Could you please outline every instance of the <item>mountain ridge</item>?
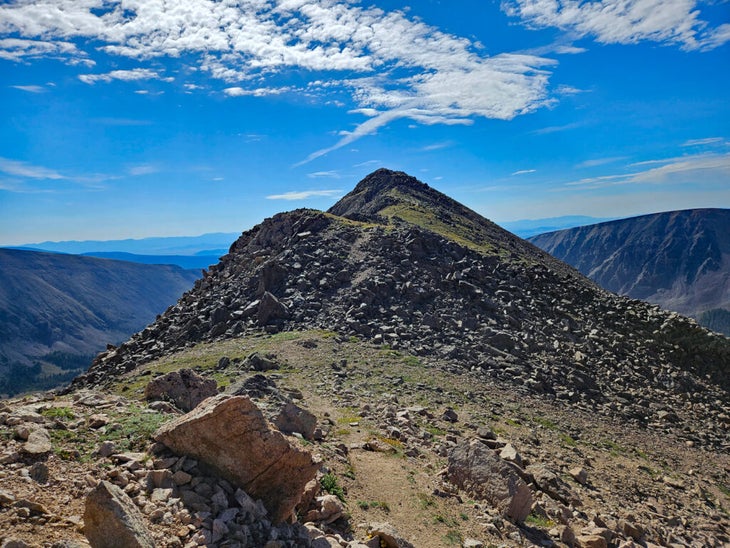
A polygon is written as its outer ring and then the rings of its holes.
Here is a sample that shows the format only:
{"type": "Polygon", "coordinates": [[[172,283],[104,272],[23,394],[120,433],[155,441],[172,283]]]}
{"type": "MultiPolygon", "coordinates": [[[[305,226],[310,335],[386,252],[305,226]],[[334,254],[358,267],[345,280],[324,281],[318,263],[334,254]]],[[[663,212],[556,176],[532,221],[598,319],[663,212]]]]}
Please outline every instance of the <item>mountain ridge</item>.
{"type": "Polygon", "coordinates": [[[530,241],[573,266],[610,291],[645,300],[690,316],[697,316],[714,309],[730,310],[730,209],[704,208],[657,213],[549,233],[530,238],[530,241]]]}
{"type": "MultiPolygon", "coordinates": [[[[720,422],[709,415],[722,412],[716,401],[727,401],[730,343],[681,316],[609,293],[568,266],[461,206],[439,211],[452,200],[400,173],[380,170],[364,182],[375,182],[378,192],[362,183],[326,213],[303,209],[275,215],[243,234],[231,247],[230,252],[154,323],[121,346],[99,355],[89,371],[75,381],[75,386],[100,386],[146,362],[196,343],[234,338],[259,331],[273,333],[298,329],[323,329],[407,350],[427,359],[456,361],[463,368],[569,404],[581,404],[607,415],[618,414],[626,420],[647,424],[657,409],[684,409],[683,396],[689,389],[710,425],[703,434],[709,444],[726,443],[720,422]],[[421,214],[424,196],[435,196],[431,214],[411,222],[397,215],[421,214]],[[658,378],[666,379],[666,388],[641,395],[636,388],[658,378]],[[476,240],[473,235],[493,234],[492,239],[476,240]],[[647,416],[645,408],[650,401],[656,410],[647,416]],[[394,201],[393,189],[407,196],[394,201]],[[392,173],[394,181],[381,181],[392,173]]],[[[676,430],[682,436],[679,425],[696,417],[687,411],[681,411],[676,430]]]]}

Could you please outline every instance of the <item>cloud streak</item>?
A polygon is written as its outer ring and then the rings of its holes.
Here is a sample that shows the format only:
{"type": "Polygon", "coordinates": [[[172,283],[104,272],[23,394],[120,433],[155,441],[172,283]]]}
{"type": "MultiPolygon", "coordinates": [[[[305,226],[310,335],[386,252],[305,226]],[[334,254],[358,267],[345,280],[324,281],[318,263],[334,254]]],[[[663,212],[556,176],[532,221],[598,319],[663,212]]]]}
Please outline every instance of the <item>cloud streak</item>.
{"type": "Polygon", "coordinates": [[[677,45],[686,50],[711,50],[730,41],[730,24],[723,24],[714,28],[701,19],[698,0],[608,0],[592,1],[570,0],[505,0],[502,7],[508,15],[522,19],[529,26],[535,28],[555,27],[572,32],[579,37],[592,36],[599,42],[607,44],[632,44],[647,41],[668,45],[677,45]]]}
{"type": "Polygon", "coordinates": [[[266,196],[267,199],[272,200],[278,200],[297,201],[304,200],[315,197],[337,197],[342,195],[343,191],[339,189],[334,190],[316,190],[296,191],[292,191],[281,194],[271,195],[266,196]]]}
{"type": "Polygon", "coordinates": [[[34,179],[57,180],[67,179],[67,177],[54,170],[48,168],[37,166],[24,162],[0,157],[0,171],[9,175],[34,179]]]}
{"type": "Polygon", "coordinates": [[[726,185],[730,178],[730,153],[726,154],[703,154],[683,156],[658,160],[654,160],[633,164],[629,167],[647,166],[647,169],[618,174],[611,174],[581,179],[577,181],[566,183],[565,186],[574,189],[597,189],[611,186],[635,184],[671,184],[675,183],[694,184],[704,183],[709,184],[719,183],[726,185]]]}

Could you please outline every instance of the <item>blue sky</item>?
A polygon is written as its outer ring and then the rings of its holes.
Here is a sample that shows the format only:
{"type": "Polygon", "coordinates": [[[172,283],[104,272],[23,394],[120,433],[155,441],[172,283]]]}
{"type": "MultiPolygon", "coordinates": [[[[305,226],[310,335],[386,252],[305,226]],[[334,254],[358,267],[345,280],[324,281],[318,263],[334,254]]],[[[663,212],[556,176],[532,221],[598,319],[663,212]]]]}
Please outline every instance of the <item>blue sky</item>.
{"type": "Polygon", "coordinates": [[[406,171],[497,222],[568,215],[619,217],[673,209],[730,206],[730,3],[726,0],[603,0],[407,1],[262,0],[12,0],[0,6],[0,245],[71,239],[111,239],[242,231],[277,212],[301,207],[327,208],[378,166],[406,171]]]}

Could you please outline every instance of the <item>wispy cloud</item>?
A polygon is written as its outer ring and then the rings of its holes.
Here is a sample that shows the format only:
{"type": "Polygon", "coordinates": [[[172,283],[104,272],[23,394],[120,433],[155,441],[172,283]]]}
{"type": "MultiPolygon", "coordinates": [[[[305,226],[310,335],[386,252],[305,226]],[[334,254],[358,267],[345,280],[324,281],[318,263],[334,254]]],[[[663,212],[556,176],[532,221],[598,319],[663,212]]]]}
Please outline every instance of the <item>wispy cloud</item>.
{"type": "Polygon", "coordinates": [[[34,179],[59,180],[69,178],[54,170],[45,167],[33,165],[29,163],[5,158],[0,158],[0,172],[10,175],[34,179]]]}
{"type": "Polygon", "coordinates": [[[133,166],[128,169],[128,173],[133,176],[140,176],[157,173],[160,171],[158,167],[150,164],[145,164],[143,165],[133,166]]]}
{"type": "Polygon", "coordinates": [[[721,137],[709,137],[711,138],[694,139],[688,140],[682,144],[683,147],[687,147],[702,146],[722,143],[726,140],[721,137]]]}
{"type": "Polygon", "coordinates": [[[407,119],[418,124],[469,124],[478,118],[508,120],[553,103],[547,87],[554,61],[529,53],[501,53],[490,57],[479,43],[447,33],[410,17],[403,11],[388,11],[345,0],[282,0],[275,2],[218,2],[210,0],[170,0],[163,2],[110,3],[100,10],[95,2],[71,2],[67,0],[31,1],[0,5],[0,35],[20,37],[0,45],[0,53],[20,60],[25,56],[63,56],[69,63],[104,54],[136,61],[140,68],[79,76],[84,83],[165,79],[157,72],[160,58],[173,58],[192,72],[201,71],[227,84],[221,91],[229,96],[261,96],[295,92],[313,96],[337,93],[348,96],[357,108],[352,112],[367,118],[341,134],[338,142],[308,155],[303,164],[373,133],[396,120],[407,119]],[[279,85],[280,76],[294,69],[310,78],[301,90],[279,85]]]}
{"type": "Polygon", "coordinates": [[[434,151],[446,148],[453,146],[453,141],[445,141],[447,142],[436,143],[422,147],[420,150],[426,152],[434,151]]]}
{"type": "Polygon", "coordinates": [[[44,86],[34,85],[14,85],[10,87],[20,90],[31,93],[37,94],[46,92],[48,90],[44,86]]]}
{"type": "Polygon", "coordinates": [[[307,174],[308,178],[335,178],[339,180],[340,176],[339,172],[332,170],[328,171],[320,171],[307,174]]]}
{"type": "Polygon", "coordinates": [[[115,70],[107,73],[99,74],[83,74],[78,76],[79,80],[88,84],[94,84],[98,82],[108,83],[114,80],[125,81],[134,81],[156,79],[160,79],[160,75],[156,71],[145,68],[136,68],[129,70],[115,70]]]}
{"type": "Polygon", "coordinates": [[[538,129],[530,132],[530,134],[537,135],[542,135],[571,130],[584,126],[584,122],[574,122],[568,124],[557,126],[550,126],[543,128],[538,129]]]}
{"type": "Polygon", "coordinates": [[[625,160],[628,157],[624,156],[616,156],[614,157],[596,158],[594,159],[586,160],[576,165],[576,168],[587,168],[596,167],[609,164],[614,163],[625,160]]]}
{"type": "Polygon", "coordinates": [[[730,41],[730,24],[724,24],[714,27],[702,19],[698,0],[602,0],[586,2],[581,0],[505,0],[502,7],[508,15],[521,18],[528,26],[535,28],[555,27],[572,32],[580,37],[592,36],[600,43],[615,44],[631,44],[648,41],[669,45],[678,45],[685,50],[704,50],[713,49],[730,41]]]}
{"type": "Polygon", "coordinates": [[[520,170],[516,171],[511,174],[513,176],[525,175],[526,174],[534,173],[538,170],[534,169],[528,169],[524,170],[520,170]]]}
{"type": "Polygon", "coordinates": [[[611,186],[634,184],[652,184],[675,183],[696,184],[701,182],[705,184],[715,184],[720,183],[726,186],[730,181],[730,153],[726,154],[700,154],[653,160],[632,164],[628,167],[639,167],[646,166],[647,169],[633,171],[626,173],[615,173],[582,179],[568,183],[564,186],[572,188],[595,189],[611,186]]]}
{"type": "Polygon", "coordinates": [[[282,194],[278,194],[266,196],[267,199],[272,200],[286,200],[291,201],[304,200],[315,197],[337,197],[342,195],[343,191],[338,189],[336,190],[317,190],[295,191],[287,192],[282,194]]]}

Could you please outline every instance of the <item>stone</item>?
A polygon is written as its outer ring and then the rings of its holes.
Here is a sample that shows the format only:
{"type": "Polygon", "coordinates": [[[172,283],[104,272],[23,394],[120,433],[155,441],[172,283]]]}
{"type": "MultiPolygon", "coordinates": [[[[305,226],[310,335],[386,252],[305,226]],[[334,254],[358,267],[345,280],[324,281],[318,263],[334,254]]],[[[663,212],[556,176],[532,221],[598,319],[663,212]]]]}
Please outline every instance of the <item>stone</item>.
{"type": "Polygon", "coordinates": [[[449,451],[447,474],[449,480],[457,486],[478,497],[486,500],[506,517],[521,523],[529,514],[533,501],[532,491],[511,466],[500,458],[480,440],[464,440],[449,451]]]}
{"type": "Polygon", "coordinates": [[[582,503],[578,495],[572,490],[570,486],[551,470],[542,464],[527,466],[527,472],[532,475],[535,485],[542,491],[547,494],[552,498],[561,502],[567,505],[580,506],[582,503]]]}
{"type": "Polygon", "coordinates": [[[277,299],[274,295],[267,291],[266,290],[260,299],[257,311],[257,317],[259,325],[264,326],[276,320],[287,318],[289,315],[287,307],[277,299]]]}
{"type": "Polygon", "coordinates": [[[145,388],[144,398],[148,401],[163,400],[171,402],[183,411],[190,411],[205,399],[218,394],[217,384],[215,380],[202,377],[190,369],[182,369],[174,371],[152,380],[145,388]]]}
{"type": "Polygon", "coordinates": [[[275,360],[275,356],[267,355],[262,356],[259,352],[254,352],[247,357],[244,363],[249,369],[260,372],[264,371],[279,370],[279,363],[275,360]]]}
{"type": "Polygon", "coordinates": [[[30,455],[43,455],[49,453],[52,449],[52,445],[49,432],[44,427],[35,427],[30,433],[22,448],[24,452],[30,455]]]}
{"type": "Polygon", "coordinates": [[[515,447],[511,443],[507,443],[501,450],[499,456],[503,459],[512,462],[521,467],[523,462],[521,455],[517,451],[515,447]]]}
{"type": "Polygon", "coordinates": [[[568,474],[576,480],[579,484],[584,485],[586,484],[588,475],[586,470],[581,467],[576,467],[569,470],[568,474]]]}
{"type": "Polygon", "coordinates": [[[292,403],[288,403],[283,406],[281,410],[274,420],[275,424],[280,431],[289,434],[295,432],[301,434],[306,440],[312,440],[317,424],[316,416],[310,412],[292,403]]]}
{"type": "Polygon", "coordinates": [[[109,417],[104,414],[92,414],[88,419],[88,427],[92,429],[98,429],[105,426],[109,423],[109,417]]]}
{"type": "Polygon", "coordinates": [[[586,535],[581,535],[577,536],[575,540],[575,544],[577,548],[608,548],[608,544],[606,540],[603,536],[599,535],[591,534],[586,535]]]}
{"type": "Polygon", "coordinates": [[[4,506],[9,505],[15,502],[16,498],[11,492],[0,489],[0,506],[4,506]]]}
{"type": "Polygon", "coordinates": [[[451,408],[447,408],[443,413],[441,417],[441,419],[445,421],[454,423],[458,421],[458,416],[456,412],[452,409],[451,408]]]}
{"type": "Polygon", "coordinates": [[[92,548],[154,548],[155,543],[150,534],[146,529],[140,512],[129,497],[121,489],[106,481],[101,481],[97,487],[89,493],[86,499],[84,517],[84,533],[92,548]]]}
{"type": "Polygon", "coordinates": [[[367,527],[369,534],[373,537],[379,537],[381,548],[414,548],[412,544],[401,537],[397,530],[390,523],[385,522],[381,523],[369,523],[367,527]]]}
{"type": "Polygon", "coordinates": [[[36,462],[30,467],[29,472],[29,476],[36,482],[40,484],[47,484],[49,477],[49,470],[46,464],[42,462],[36,462]]]}
{"type": "Polygon", "coordinates": [[[270,427],[260,410],[248,397],[219,395],[206,401],[188,414],[176,418],[159,429],[154,437],[178,454],[191,456],[215,469],[221,476],[253,497],[261,499],[274,522],[278,523],[290,517],[308,482],[313,479],[319,466],[309,451],[289,442],[279,431],[270,427]]]}
{"type": "Polygon", "coordinates": [[[102,442],[99,446],[97,450],[97,454],[103,458],[108,457],[115,453],[116,449],[114,442],[108,440],[102,442]]]}
{"type": "Polygon", "coordinates": [[[462,544],[462,548],[484,548],[484,543],[476,539],[475,539],[468,538],[464,540],[462,544]]]}

